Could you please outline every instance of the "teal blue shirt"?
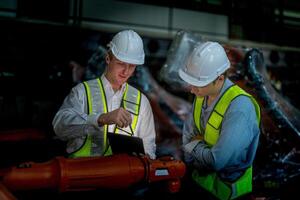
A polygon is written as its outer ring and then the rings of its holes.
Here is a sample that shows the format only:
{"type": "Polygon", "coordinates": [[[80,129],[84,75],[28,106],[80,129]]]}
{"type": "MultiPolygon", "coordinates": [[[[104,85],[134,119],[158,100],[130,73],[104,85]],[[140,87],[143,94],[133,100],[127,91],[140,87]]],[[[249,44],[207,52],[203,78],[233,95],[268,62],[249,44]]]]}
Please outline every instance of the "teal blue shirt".
{"type": "MultiPolygon", "coordinates": [[[[233,100],[227,110],[224,116],[221,129],[220,136],[216,144],[210,149],[203,140],[196,145],[191,153],[185,153],[185,161],[202,171],[217,171],[222,178],[228,180],[233,180],[240,176],[246,168],[252,165],[258,145],[260,131],[256,116],[255,108],[250,98],[245,96],[239,96],[233,100]]],[[[210,106],[206,106],[206,98],[205,100],[201,115],[201,126],[205,128],[208,119],[215,105],[218,100],[226,90],[229,87],[233,84],[229,79],[226,79],[219,95],[210,106]]],[[[192,137],[197,134],[198,131],[195,125],[192,112],[191,113],[187,120],[185,121],[183,129],[183,145],[189,143],[192,137]]]]}

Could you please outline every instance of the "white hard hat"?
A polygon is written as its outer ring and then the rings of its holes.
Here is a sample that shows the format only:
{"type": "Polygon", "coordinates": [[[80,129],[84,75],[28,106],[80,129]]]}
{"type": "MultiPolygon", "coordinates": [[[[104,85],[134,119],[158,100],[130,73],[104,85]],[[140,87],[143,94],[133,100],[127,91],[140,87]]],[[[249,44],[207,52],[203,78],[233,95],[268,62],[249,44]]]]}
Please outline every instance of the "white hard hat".
{"type": "Polygon", "coordinates": [[[194,86],[201,87],[205,86],[212,82],[219,76],[223,73],[230,67],[230,63],[223,47],[219,43],[215,42],[206,42],[200,44],[196,46],[191,55],[188,59],[186,66],[182,69],[179,70],[179,75],[183,80],[189,84],[194,86]]]}
{"type": "Polygon", "coordinates": [[[114,56],[121,61],[128,63],[133,64],[139,65],[144,64],[144,59],[145,55],[144,53],[143,42],[140,36],[135,32],[131,30],[125,30],[116,34],[108,45],[114,56]]]}

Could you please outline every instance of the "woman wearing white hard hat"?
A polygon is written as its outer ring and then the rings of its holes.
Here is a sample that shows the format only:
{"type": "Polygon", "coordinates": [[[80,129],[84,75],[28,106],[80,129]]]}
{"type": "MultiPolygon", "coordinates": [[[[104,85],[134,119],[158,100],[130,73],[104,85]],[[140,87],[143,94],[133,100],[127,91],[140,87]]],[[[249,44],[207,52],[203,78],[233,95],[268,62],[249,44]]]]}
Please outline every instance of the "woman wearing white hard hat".
{"type": "Polygon", "coordinates": [[[188,165],[192,167],[192,178],[198,186],[205,190],[218,199],[235,199],[250,193],[252,190],[252,166],[259,140],[260,128],[260,110],[259,106],[253,97],[238,86],[234,84],[226,77],[226,70],[230,67],[230,63],[224,49],[219,43],[213,42],[204,42],[196,46],[188,60],[186,66],[179,70],[179,77],[190,85],[190,91],[196,96],[193,105],[193,111],[185,122],[183,130],[183,147],[185,154],[185,160],[188,165]]]}
{"type": "Polygon", "coordinates": [[[107,66],[105,71],[99,78],[87,81],[79,84],[72,89],[70,94],[66,97],[63,104],[53,120],[53,125],[55,132],[60,139],[68,141],[67,150],[71,157],[102,156],[112,155],[112,151],[107,138],[107,132],[117,133],[139,137],[143,139],[145,151],[151,158],[155,158],[156,145],[155,142],[155,130],[152,110],[149,102],[146,96],[137,89],[127,84],[127,80],[131,77],[135,70],[136,66],[144,64],[145,57],[142,39],[137,33],[131,30],[125,30],[116,34],[108,45],[109,49],[105,58],[107,66]]]}

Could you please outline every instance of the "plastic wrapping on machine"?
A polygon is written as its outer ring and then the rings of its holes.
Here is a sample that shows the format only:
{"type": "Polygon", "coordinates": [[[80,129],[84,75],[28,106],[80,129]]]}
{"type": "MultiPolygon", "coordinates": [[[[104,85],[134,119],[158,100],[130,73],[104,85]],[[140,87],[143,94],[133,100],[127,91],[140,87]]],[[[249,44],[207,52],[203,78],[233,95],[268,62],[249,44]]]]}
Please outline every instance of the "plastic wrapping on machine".
{"type": "Polygon", "coordinates": [[[172,89],[177,90],[183,90],[186,88],[187,84],[182,80],[180,78],[178,74],[178,70],[181,68],[185,67],[188,57],[198,43],[202,43],[202,37],[198,34],[190,32],[183,31],[179,31],[176,35],[169,49],[166,62],[162,68],[160,72],[160,78],[164,81],[169,84],[172,89]]]}

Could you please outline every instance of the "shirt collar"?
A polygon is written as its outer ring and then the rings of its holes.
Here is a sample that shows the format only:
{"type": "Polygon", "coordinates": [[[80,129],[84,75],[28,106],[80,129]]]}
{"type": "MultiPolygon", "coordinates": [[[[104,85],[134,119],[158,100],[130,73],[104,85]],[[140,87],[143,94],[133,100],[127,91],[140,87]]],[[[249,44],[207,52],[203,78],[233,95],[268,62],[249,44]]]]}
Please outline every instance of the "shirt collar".
{"type": "MultiPolygon", "coordinates": [[[[214,107],[217,101],[218,102],[220,98],[220,96],[221,98],[223,94],[232,84],[233,86],[233,82],[231,81],[227,78],[226,78],[223,85],[221,90],[216,99],[214,99],[213,103],[208,107],[213,108],[214,108],[214,107]]],[[[207,98],[206,96],[204,104],[204,108],[207,108],[207,98]]]]}
{"type": "Polygon", "coordinates": [[[122,83],[121,89],[115,92],[114,91],[111,85],[111,84],[107,79],[103,73],[101,76],[101,81],[102,79],[103,86],[105,89],[106,90],[113,91],[111,92],[116,93],[121,92],[119,93],[123,94],[126,88],[126,81],[123,85],[122,83]]]}

